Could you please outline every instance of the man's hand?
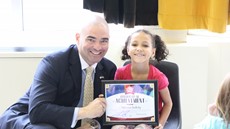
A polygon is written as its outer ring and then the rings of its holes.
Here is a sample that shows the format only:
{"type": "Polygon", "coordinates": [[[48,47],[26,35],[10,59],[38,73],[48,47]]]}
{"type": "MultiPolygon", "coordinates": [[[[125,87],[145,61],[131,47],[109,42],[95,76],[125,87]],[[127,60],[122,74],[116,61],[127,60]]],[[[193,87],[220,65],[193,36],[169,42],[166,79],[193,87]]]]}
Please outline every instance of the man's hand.
{"type": "Polygon", "coordinates": [[[76,119],[80,120],[78,119],[93,118],[100,117],[104,114],[106,107],[106,102],[105,98],[97,98],[95,99],[86,106],[79,109],[78,116],[79,117],[76,119]]]}
{"type": "Polygon", "coordinates": [[[90,124],[87,123],[82,126],[75,129],[92,129],[92,126],[91,128],[90,124]]]}

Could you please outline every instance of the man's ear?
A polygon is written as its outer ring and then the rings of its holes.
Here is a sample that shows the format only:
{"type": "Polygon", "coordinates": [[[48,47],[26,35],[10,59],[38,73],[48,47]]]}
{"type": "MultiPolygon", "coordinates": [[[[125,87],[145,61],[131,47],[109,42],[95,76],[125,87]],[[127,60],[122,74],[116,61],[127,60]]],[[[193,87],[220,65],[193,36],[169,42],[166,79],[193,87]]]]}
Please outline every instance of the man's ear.
{"type": "Polygon", "coordinates": [[[80,41],[80,34],[78,33],[76,33],[75,37],[78,44],[80,41]]]}

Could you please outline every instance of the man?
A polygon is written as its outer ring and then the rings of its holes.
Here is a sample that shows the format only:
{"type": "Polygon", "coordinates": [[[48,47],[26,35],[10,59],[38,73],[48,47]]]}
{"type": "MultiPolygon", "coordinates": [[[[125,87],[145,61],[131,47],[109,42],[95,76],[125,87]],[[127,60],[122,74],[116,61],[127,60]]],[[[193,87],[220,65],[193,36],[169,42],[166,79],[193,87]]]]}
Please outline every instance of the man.
{"type": "MultiPolygon", "coordinates": [[[[40,63],[35,74],[33,82],[31,86],[24,96],[16,103],[7,109],[0,118],[0,129],[64,129],[77,128],[81,126],[81,119],[90,118],[96,118],[102,125],[102,120],[101,116],[104,114],[106,106],[105,98],[96,98],[102,93],[101,84],[101,79],[113,79],[116,68],[115,64],[104,57],[109,47],[109,31],[107,23],[104,19],[98,16],[94,16],[94,17],[85,21],[81,28],[80,33],[76,34],[77,45],[71,45],[68,49],[50,54],[43,59],[40,63]],[[84,85],[86,76],[85,69],[89,66],[95,67],[93,76],[94,80],[94,100],[82,108],[83,102],[84,85]]],[[[104,126],[103,129],[112,128],[104,126]]]]}

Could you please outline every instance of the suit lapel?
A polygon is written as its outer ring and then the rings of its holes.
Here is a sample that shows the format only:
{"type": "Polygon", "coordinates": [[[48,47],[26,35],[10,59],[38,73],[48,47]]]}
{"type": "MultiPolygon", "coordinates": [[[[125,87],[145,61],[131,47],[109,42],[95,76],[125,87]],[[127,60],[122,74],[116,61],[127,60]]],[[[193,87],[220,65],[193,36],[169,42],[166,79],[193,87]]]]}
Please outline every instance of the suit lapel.
{"type": "Polygon", "coordinates": [[[96,72],[94,80],[94,98],[97,98],[102,92],[101,79],[102,81],[105,77],[104,71],[105,72],[104,70],[103,72],[103,66],[100,62],[97,64],[96,71],[96,72]]]}
{"type": "MultiPolygon", "coordinates": [[[[70,54],[70,58],[69,63],[70,63],[70,67],[69,67],[72,78],[74,82],[75,87],[75,91],[76,95],[74,97],[74,103],[75,107],[76,105],[79,101],[77,100],[80,100],[80,96],[82,83],[82,75],[81,64],[78,52],[77,47],[75,46],[70,54]]],[[[96,73],[94,77],[94,98],[97,98],[99,94],[103,93],[102,92],[101,80],[105,79],[106,71],[104,71],[104,68],[101,62],[103,62],[103,58],[97,65],[96,69],[96,73]]]]}
{"type": "Polygon", "coordinates": [[[77,47],[75,46],[70,54],[70,59],[69,61],[70,65],[69,67],[72,78],[73,82],[74,80],[75,90],[74,88],[76,95],[74,95],[74,103],[75,101],[74,105],[75,105],[79,102],[80,98],[81,89],[82,81],[82,73],[80,60],[78,52],[77,47]]]}

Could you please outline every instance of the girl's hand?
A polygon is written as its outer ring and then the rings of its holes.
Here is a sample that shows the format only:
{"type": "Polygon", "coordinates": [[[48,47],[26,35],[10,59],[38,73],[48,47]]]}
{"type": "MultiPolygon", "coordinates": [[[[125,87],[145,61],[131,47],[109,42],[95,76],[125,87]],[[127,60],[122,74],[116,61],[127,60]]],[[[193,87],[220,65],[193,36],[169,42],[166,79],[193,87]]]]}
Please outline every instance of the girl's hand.
{"type": "Polygon", "coordinates": [[[215,103],[211,103],[213,104],[209,104],[208,107],[208,112],[209,114],[214,116],[218,116],[218,110],[215,103]]]}
{"type": "Polygon", "coordinates": [[[153,129],[163,129],[163,126],[160,124],[153,129]]]}

